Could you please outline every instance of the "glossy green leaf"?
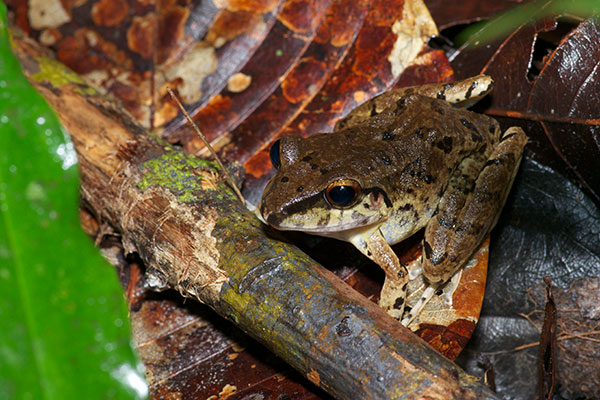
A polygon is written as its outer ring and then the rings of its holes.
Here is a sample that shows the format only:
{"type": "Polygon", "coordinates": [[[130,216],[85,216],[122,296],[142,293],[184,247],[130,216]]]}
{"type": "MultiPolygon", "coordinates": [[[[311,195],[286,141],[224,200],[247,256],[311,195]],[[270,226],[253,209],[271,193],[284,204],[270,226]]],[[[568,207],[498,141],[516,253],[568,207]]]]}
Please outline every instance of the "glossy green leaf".
{"type": "Polygon", "coordinates": [[[78,217],[78,172],[75,153],[66,132],[46,103],[22,75],[18,62],[12,54],[6,24],[6,7],[0,3],[0,399],[103,399],[144,397],[147,391],[140,365],[131,345],[129,321],[122,291],[114,269],[101,256],[80,228],[78,217]]]}
{"type": "Polygon", "coordinates": [[[600,11],[600,3],[596,0],[536,0],[538,1],[528,2],[499,14],[491,20],[475,23],[465,29],[456,36],[455,41],[457,45],[462,46],[468,42],[473,46],[482,45],[502,37],[524,24],[532,23],[537,20],[557,15],[570,15],[585,18],[595,15],[600,11]]]}

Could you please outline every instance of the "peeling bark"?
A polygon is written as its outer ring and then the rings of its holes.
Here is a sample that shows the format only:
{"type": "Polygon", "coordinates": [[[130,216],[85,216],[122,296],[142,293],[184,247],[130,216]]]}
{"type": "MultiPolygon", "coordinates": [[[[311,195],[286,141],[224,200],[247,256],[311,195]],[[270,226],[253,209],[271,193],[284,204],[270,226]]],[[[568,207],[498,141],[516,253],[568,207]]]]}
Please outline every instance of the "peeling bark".
{"type": "Polygon", "coordinates": [[[79,158],[82,182],[81,195],[102,224],[108,223],[121,233],[126,250],[138,253],[152,275],[158,278],[162,284],[208,305],[265,345],[320,387],[340,399],[386,399],[407,398],[454,399],[497,398],[484,386],[450,362],[380,309],[294,247],[277,239],[277,234],[264,227],[240,202],[220,178],[215,164],[186,155],[147,135],[125,114],[84,84],[77,76],[49,58],[45,58],[35,44],[14,33],[15,50],[28,77],[57,113],[70,134],[79,158]]]}

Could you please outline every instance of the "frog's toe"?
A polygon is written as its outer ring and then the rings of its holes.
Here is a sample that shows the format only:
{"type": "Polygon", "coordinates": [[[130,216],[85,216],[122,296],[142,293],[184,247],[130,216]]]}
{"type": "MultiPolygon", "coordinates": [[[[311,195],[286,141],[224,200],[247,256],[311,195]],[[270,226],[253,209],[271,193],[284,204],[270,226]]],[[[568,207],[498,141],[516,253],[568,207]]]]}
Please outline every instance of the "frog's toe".
{"type": "Polygon", "coordinates": [[[452,237],[439,235],[424,239],[423,243],[424,255],[422,262],[423,274],[429,284],[434,285],[439,285],[447,281],[458,268],[467,260],[470,255],[470,250],[466,250],[462,247],[452,246],[450,244],[452,237]]]}

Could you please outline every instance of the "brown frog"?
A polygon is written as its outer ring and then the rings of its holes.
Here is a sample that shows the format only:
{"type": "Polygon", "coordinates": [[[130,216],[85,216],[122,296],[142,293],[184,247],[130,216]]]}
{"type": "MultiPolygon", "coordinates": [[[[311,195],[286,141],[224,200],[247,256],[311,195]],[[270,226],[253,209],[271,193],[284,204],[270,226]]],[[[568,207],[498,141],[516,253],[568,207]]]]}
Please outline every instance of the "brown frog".
{"type": "Polygon", "coordinates": [[[359,106],[337,123],[333,133],[316,134],[307,138],[288,136],[276,141],[271,149],[271,159],[277,170],[265,189],[258,211],[268,224],[280,230],[294,230],[350,241],[364,254],[383,268],[386,278],[380,297],[380,305],[396,318],[402,319],[408,277],[405,266],[401,264],[390,246],[410,236],[424,227],[422,273],[433,289],[443,284],[462,267],[495,225],[516,173],[527,138],[522,129],[513,126],[502,134],[499,124],[493,118],[458,107],[470,105],[486,95],[493,87],[493,80],[484,74],[452,84],[436,84],[400,89],[385,93],[359,106]]]}

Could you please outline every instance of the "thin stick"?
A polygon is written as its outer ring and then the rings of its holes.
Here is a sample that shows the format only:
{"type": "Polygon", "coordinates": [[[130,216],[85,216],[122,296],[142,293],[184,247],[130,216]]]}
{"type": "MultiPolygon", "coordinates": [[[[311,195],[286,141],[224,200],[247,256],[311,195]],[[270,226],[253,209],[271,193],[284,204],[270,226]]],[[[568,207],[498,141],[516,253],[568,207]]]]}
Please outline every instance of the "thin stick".
{"type": "MultiPolygon", "coordinates": [[[[560,342],[572,339],[578,339],[591,341],[596,342],[600,342],[600,340],[593,338],[587,337],[594,335],[599,335],[600,331],[589,331],[591,332],[575,333],[569,334],[565,333],[560,336],[558,336],[556,340],[560,342]]],[[[539,341],[518,346],[512,349],[501,350],[494,352],[484,352],[481,354],[488,355],[495,355],[502,354],[519,351],[534,347],[539,346],[539,341]]]]}
{"type": "Polygon", "coordinates": [[[167,87],[166,89],[171,97],[176,103],[186,118],[189,123],[209,150],[219,165],[223,172],[225,178],[228,182],[236,194],[239,198],[243,205],[245,205],[245,200],[243,196],[236,185],[233,178],[225,167],[221,161],[219,157],[214,150],[203,134],[187,112],[178,98],[171,88],[167,87]]]}

